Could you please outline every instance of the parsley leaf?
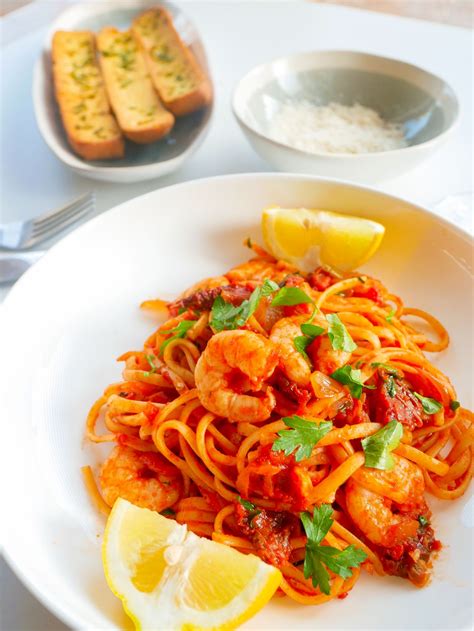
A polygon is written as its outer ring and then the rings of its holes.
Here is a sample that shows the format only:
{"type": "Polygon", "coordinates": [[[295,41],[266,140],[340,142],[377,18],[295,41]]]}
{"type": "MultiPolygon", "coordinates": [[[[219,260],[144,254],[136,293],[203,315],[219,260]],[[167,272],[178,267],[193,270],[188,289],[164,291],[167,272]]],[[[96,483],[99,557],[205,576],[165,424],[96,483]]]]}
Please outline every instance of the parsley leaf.
{"type": "Polygon", "coordinates": [[[174,334],[168,338],[160,345],[159,351],[161,354],[171,341],[185,337],[188,330],[196,324],[196,320],[182,320],[175,328],[163,331],[162,333],[167,334],[174,334]]]}
{"type": "Polygon", "coordinates": [[[145,356],[151,369],[151,370],[144,373],[145,376],[147,377],[156,372],[157,368],[155,364],[154,363],[155,359],[155,355],[148,354],[145,356]]]}
{"type": "Polygon", "coordinates": [[[307,346],[313,341],[312,338],[305,336],[298,336],[293,339],[293,341],[294,345],[297,351],[301,353],[308,361],[309,362],[310,361],[306,351],[307,346]]]}
{"type": "Polygon", "coordinates": [[[383,470],[389,470],[393,468],[394,464],[394,460],[390,452],[394,450],[399,444],[403,434],[403,427],[401,423],[393,419],[384,427],[371,436],[364,438],[361,442],[365,457],[365,466],[383,470]]]}
{"type": "Polygon", "coordinates": [[[255,517],[261,513],[261,510],[256,507],[253,503],[238,496],[237,497],[237,501],[249,512],[248,519],[249,526],[252,527],[252,522],[255,517]]]}
{"type": "Polygon", "coordinates": [[[443,405],[434,399],[429,397],[425,397],[414,391],[414,396],[418,398],[421,402],[423,409],[425,413],[431,415],[435,414],[441,410],[443,405]]]}
{"type": "Polygon", "coordinates": [[[211,311],[211,320],[209,325],[218,332],[228,329],[236,328],[235,321],[237,317],[241,312],[241,307],[232,305],[231,303],[227,303],[220,295],[215,298],[211,311]]]}
{"type": "Polygon", "coordinates": [[[172,508],[166,508],[160,512],[161,515],[167,517],[175,517],[176,513],[175,512],[172,508]]]}
{"type": "Polygon", "coordinates": [[[329,323],[328,334],[333,350],[340,350],[348,352],[353,352],[357,347],[349,333],[337,314],[328,314],[326,318],[329,323]]]}
{"type": "Polygon", "coordinates": [[[400,376],[398,370],[391,366],[385,363],[379,362],[374,362],[376,363],[371,363],[371,367],[380,367],[384,369],[388,374],[394,376],[394,377],[398,377],[400,376]]]}
{"type": "Polygon", "coordinates": [[[275,440],[272,447],[272,451],[278,451],[282,450],[288,456],[296,450],[295,455],[295,460],[297,462],[310,457],[314,446],[332,429],[333,425],[330,421],[318,424],[295,415],[291,417],[286,417],[282,419],[286,426],[291,429],[281,430],[278,433],[279,438],[275,440]]]}
{"type": "Polygon", "coordinates": [[[385,320],[391,323],[391,322],[396,313],[396,309],[394,308],[392,308],[389,313],[386,317],[385,320]]]}
{"type": "Polygon", "coordinates": [[[273,281],[266,279],[262,286],[256,287],[248,299],[244,300],[238,307],[226,302],[219,294],[214,301],[211,311],[211,320],[210,325],[218,332],[223,330],[234,329],[243,326],[257,308],[261,298],[269,295],[280,288],[278,284],[273,281]]]}
{"type": "Polygon", "coordinates": [[[341,550],[328,546],[320,546],[318,550],[319,556],[325,565],[333,572],[346,579],[352,577],[352,572],[351,567],[358,567],[367,557],[367,553],[351,544],[343,550],[341,550]]]}
{"type": "Polygon", "coordinates": [[[266,278],[262,287],[262,296],[264,297],[269,295],[275,291],[278,291],[280,288],[278,284],[276,282],[266,278]]]}
{"type": "Polygon", "coordinates": [[[418,521],[421,527],[424,528],[425,528],[430,525],[430,521],[423,515],[419,515],[418,517],[418,521]]]}
{"type": "Polygon", "coordinates": [[[337,381],[347,386],[351,394],[354,398],[359,399],[362,393],[363,388],[371,389],[375,389],[375,386],[367,385],[362,382],[362,373],[359,369],[355,369],[347,364],[333,372],[330,376],[337,381]]]}
{"type": "Polygon", "coordinates": [[[450,403],[450,408],[452,411],[456,411],[460,406],[460,402],[456,400],[451,400],[450,403]]]}
{"type": "Polygon", "coordinates": [[[302,512],[300,516],[307,538],[303,571],[305,578],[312,578],[312,583],[315,588],[319,586],[322,593],[330,594],[330,575],[326,568],[344,578],[352,577],[352,567],[358,567],[367,557],[366,553],[351,544],[343,550],[328,546],[320,545],[333,523],[332,515],[334,510],[327,503],[314,508],[313,516],[308,512],[302,512]]]}
{"type": "Polygon", "coordinates": [[[297,350],[309,361],[309,357],[307,356],[306,351],[307,346],[313,342],[315,338],[325,332],[324,328],[306,322],[302,324],[300,328],[304,335],[294,338],[294,345],[297,350]]]}
{"type": "Polygon", "coordinates": [[[313,303],[313,301],[304,291],[297,287],[282,287],[278,292],[272,302],[270,306],[293,306],[298,304],[313,303]]]}
{"type": "Polygon", "coordinates": [[[396,392],[396,384],[393,376],[389,375],[385,382],[385,385],[386,391],[389,397],[392,398],[395,396],[396,392]]]}
{"type": "Polygon", "coordinates": [[[314,507],[313,516],[308,512],[301,513],[300,516],[307,538],[315,545],[319,545],[329,531],[333,523],[332,514],[333,514],[333,510],[329,504],[323,504],[318,507],[314,507]]]}
{"type": "Polygon", "coordinates": [[[319,336],[325,332],[325,329],[322,327],[308,323],[303,323],[300,328],[303,334],[314,339],[315,338],[319,336]]]}

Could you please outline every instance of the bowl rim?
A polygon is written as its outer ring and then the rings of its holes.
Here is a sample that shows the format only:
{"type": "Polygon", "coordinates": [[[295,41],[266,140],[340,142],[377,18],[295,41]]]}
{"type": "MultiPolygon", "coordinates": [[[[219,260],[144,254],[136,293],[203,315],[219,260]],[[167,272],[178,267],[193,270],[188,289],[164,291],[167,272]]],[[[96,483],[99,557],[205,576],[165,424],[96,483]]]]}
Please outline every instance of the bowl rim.
{"type": "MultiPolygon", "coordinates": [[[[120,213],[129,204],[139,199],[144,199],[171,189],[184,188],[190,189],[211,186],[217,181],[241,181],[243,184],[249,180],[276,180],[281,179],[319,184],[331,183],[348,189],[358,189],[376,196],[382,200],[389,199],[402,202],[410,206],[416,213],[427,216],[433,221],[454,232],[457,238],[464,239],[474,245],[474,237],[467,231],[439,215],[429,208],[425,207],[400,196],[387,193],[374,187],[360,184],[334,177],[325,177],[301,173],[279,172],[245,172],[194,179],[163,187],[159,187],[118,204],[82,224],[58,242],[31,268],[19,279],[7,296],[4,302],[9,310],[10,303],[15,301],[17,292],[22,290],[25,281],[41,267],[49,262],[50,257],[60,248],[64,248],[68,241],[75,238],[77,233],[87,230],[92,226],[107,220],[110,215],[120,213]]],[[[78,628],[78,621],[66,604],[57,601],[56,597],[36,581],[34,575],[29,568],[17,560],[14,549],[9,546],[9,540],[5,538],[2,552],[6,562],[25,587],[51,612],[66,624],[74,628],[78,628]]]]}
{"type": "MultiPolygon", "coordinates": [[[[87,0],[66,7],[56,16],[47,31],[41,45],[41,50],[34,64],[31,92],[35,119],[42,138],[49,148],[61,162],[75,171],[86,176],[90,174],[109,175],[141,174],[143,179],[163,176],[177,169],[203,142],[210,128],[215,111],[215,96],[214,83],[204,45],[201,39],[204,68],[213,89],[213,97],[210,103],[205,108],[207,119],[194,140],[180,153],[170,159],[143,164],[122,166],[105,166],[92,164],[75,154],[69,145],[64,149],[57,140],[52,125],[48,124],[47,103],[43,93],[47,79],[47,70],[46,65],[52,61],[47,58],[51,53],[51,37],[63,19],[69,15],[76,15],[83,7],[89,7],[90,15],[103,15],[115,9],[136,9],[137,13],[151,7],[155,6],[153,0],[142,0],[138,3],[131,0],[122,0],[114,7],[110,7],[105,4],[98,4],[87,0]]],[[[162,4],[169,9],[173,9],[184,15],[200,38],[200,34],[194,23],[181,8],[173,2],[164,0],[162,4]]],[[[56,107],[55,97],[52,95],[56,107]]]]}
{"type": "Polygon", "coordinates": [[[261,139],[281,149],[294,152],[302,157],[324,159],[336,161],[342,159],[360,159],[372,156],[395,155],[411,150],[433,146],[447,138],[448,134],[452,133],[459,123],[461,106],[457,94],[450,84],[441,77],[412,63],[395,58],[366,52],[361,50],[343,49],[316,49],[278,57],[266,62],[261,63],[253,67],[239,79],[233,90],[231,98],[231,107],[233,114],[239,125],[261,139]],[[321,54],[330,55],[351,54],[358,57],[365,57],[395,63],[412,69],[442,83],[449,91],[454,103],[454,116],[448,127],[434,137],[420,143],[396,149],[390,149],[383,151],[367,152],[355,154],[337,152],[331,153],[327,152],[310,152],[273,139],[245,121],[243,116],[240,112],[237,103],[242,85],[250,76],[276,64],[292,59],[292,60],[313,57],[321,54]]]}

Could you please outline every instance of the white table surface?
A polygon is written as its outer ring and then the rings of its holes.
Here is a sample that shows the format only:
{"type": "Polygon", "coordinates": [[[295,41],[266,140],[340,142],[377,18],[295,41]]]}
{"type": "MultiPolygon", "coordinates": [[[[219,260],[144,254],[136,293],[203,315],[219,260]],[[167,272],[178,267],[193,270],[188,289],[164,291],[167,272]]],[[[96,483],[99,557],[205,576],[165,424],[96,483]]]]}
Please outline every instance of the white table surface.
{"type": "MultiPolygon", "coordinates": [[[[85,191],[96,190],[98,214],[126,200],[156,188],[192,179],[222,174],[271,170],[250,148],[233,118],[230,108],[231,92],[238,79],[256,64],[294,52],[325,48],[358,50],[395,57],[418,65],[446,79],[457,93],[461,104],[461,119],[455,133],[438,154],[412,172],[398,179],[381,183],[381,190],[430,206],[447,195],[473,189],[472,153],[472,127],[473,95],[472,58],[473,35],[471,31],[454,27],[333,6],[288,2],[213,2],[189,1],[180,3],[198,27],[207,49],[216,90],[216,108],[209,135],[193,157],[176,173],[161,179],[130,185],[99,183],[74,174],[61,164],[44,143],[36,127],[31,99],[32,72],[49,23],[67,2],[38,1],[2,18],[0,158],[1,162],[0,221],[10,221],[34,216],[57,206],[85,191]]],[[[37,602],[2,561],[0,565],[1,611],[0,628],[5,631],[59,631],[67,628],[37,602]]],[[[0,302],[6,295],[8,287],[0,287],[0,302]]],[[[464,219],[464,228],[472,227],[472,219],[464,219]]]]}

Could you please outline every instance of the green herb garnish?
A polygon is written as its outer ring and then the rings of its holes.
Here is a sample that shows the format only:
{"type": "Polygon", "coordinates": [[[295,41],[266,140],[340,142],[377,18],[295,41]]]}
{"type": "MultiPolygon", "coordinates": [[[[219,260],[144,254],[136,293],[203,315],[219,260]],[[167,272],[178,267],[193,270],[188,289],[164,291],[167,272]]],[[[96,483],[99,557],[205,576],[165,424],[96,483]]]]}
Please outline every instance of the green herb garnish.
{"type": "Polygon", "coordinates": [[[166,508],[160,512],[161,515],[167,517],[175,517],[176,514],[174,510],[170,508],[166,508]]]}
{"type": "Polygon", "coordinates": [[[392,375],[389,375],[386,381],[385,382],[385,386],[387,393],[390,398],[394,398],[396,393],[396,384],[394,379],[392,375]]]}
{"type": "Polygon", "coordinates": [[[176,339],[184,338],[191,327],[192,328],[196,323],[196,320],[181,320],[175,328],[161,332],[167,334],[174,334],[168,338],[161,344],[159,350],[162,354],[164,350],[170,342],[176,339]]]}
{"type": "Polygon", "coordinates": [[[403,427],[401,423],[395,420],[391,420],[387,425],[371,436],[364,438],[361,442],[365,457],[365,466],[383,470],[389,470],[393,468],[394,464],[394,459],[390,452],[394,450],[399,444],[403,434],[403,427]]]}
{"type": "Polygon", "coordinates": [[[387,315],[385,319],[390,323],[395,315],[396,313],[396,309],[394,308],[392,308],[388,315],[387,315]]]}
{"type": "Polygon", "coordinates": [[[306,322],[301,325],[301,330],[304,335],[294,338],[294,345],[297,350],[309,361],[309,359],[306,352],[306,348],[313,342],[315,338],[319,336],[325,332],[325,329],[316,325],[306,322]]]}
{"type": "Polygon", "coordinates": [[[353,368],[349,365],[346,365],[333,372],[330,376],[337,381],[347,386],[351,394],[354,398],[359,399],[362,393],[363,388],[371,389],[375,389],[375,386],[367,385],[362,382],[362,372],[358,369],[353,368]]]}
{"type": "Polygon", "coordinates": [[[423,409],[426,414],[431,415],[435,414],[441,410],[443,405],[434,399],[429,397],[425,397],[414,391],[414,396],[419,399],[422,405],[423,409]]]}
{"type": "Polygon", "coordinates": [[[394,377],[398,377],[400,376],[398,370],[385,363],[380,362],[376,362],[374,363],[370,363],[371,367],[380,367],[384,369],[388,374],[394,376],[394,377]]]}
{"type": "Polygon", "coordinates": [[[262,286],[255,288],[250,297],[242,302],[240,306],[235,306],[225,301],[221,296],[217,296],[212,307],[210,325],[218,332],[224,330],[235,329],[244,325],[257,308],[261,298],[269,295],[279,289],[278,284],[273,281],[266,279],[262,286]]]}
{"type": "Polygon", "coordinates": [[[313,303],[313,301],[304,291],[297,287],[282,287],[278,292],[272,301],[271,306],[292,306],[300,304],[306,304],[313,303]]]}
{"type": "Polygon", "coordinates": [[[155,356],[150,354],[148,354],[145,356],[151,369],[151,370],[144,373],[145,376],[150,376],[151,374],[156,372],[157,368],[154,362],[155,362],[155,356]]]}
{"type": "Polygon", "coordinates": [[[256,507],[256,505],[249,501],[244,499],[237,495],[237,501],[249,512],[248,518],[250,527],[253,527],[252,522],[255,517],[261,513],[261,510],[256,507]]]}
{"type": "Polygon", "coordinates": [[[349,333],[337,314],[329,314],[325,317],[329,323],[328,334],[329,339],[334,350],[340,350],[348,352],[353,352],[357,347],[349,333]]]}
{"type": "Polygon", "coordinates": [[[419,523],[422,528],[425,528],[430,525],[430,521],[423,515],[419,515],[418,518],[419,523]]]}
{"type": "Polygon", "coordinates": [[[460,406],[460,402],[456,400],[451,400],[450,403],[450,408],[452,411],[456,411],[460,406]]]}
{"type": "Polygon", "coordinates": [[[310,457],[314,447],[333,427],[332,422],[328,421],[317,424],[295,415],[290,417],[285,417],[281,419],[289,429],[285,430],[280,430],[278,433],[279,438],[275,440],[272,447],[272,451],[283,451],[287,456],[295,452],[294,457],[297,462],[310,457]]]}
{"type": "Polygon", "coordinates": [[[308,512],[302,512],[300,516],[307,538],[303,571],[306,579],[311,578],[313,586],[320,589],[324,594],[330,594],[330,576],[328,570],[344,578],[352,577],[352,572],[350,568],[357,567],[367,558],[367,553],[351,544],[343,550],[320,544],[329,531],[333,523],[332,515],[334,510],[327,503],[315,508],[312,515],[308,512]]]}

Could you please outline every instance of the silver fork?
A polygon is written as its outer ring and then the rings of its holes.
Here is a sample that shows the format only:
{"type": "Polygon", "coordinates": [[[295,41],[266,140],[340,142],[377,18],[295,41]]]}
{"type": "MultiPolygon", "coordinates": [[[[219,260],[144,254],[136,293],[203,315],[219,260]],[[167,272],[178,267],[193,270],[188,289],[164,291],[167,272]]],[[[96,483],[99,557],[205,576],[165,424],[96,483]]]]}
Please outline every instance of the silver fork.
{"type": "Polygon", "coordinates": [[[21,221],[4,224],[0,224],[0,248],[12,250],[29,248],[36,244],[49,238],[66,227],[78,221],[95,208],[95,196],[93,192],[89,192],[66,205],[54,211],[27,221],[21,221]]]}

